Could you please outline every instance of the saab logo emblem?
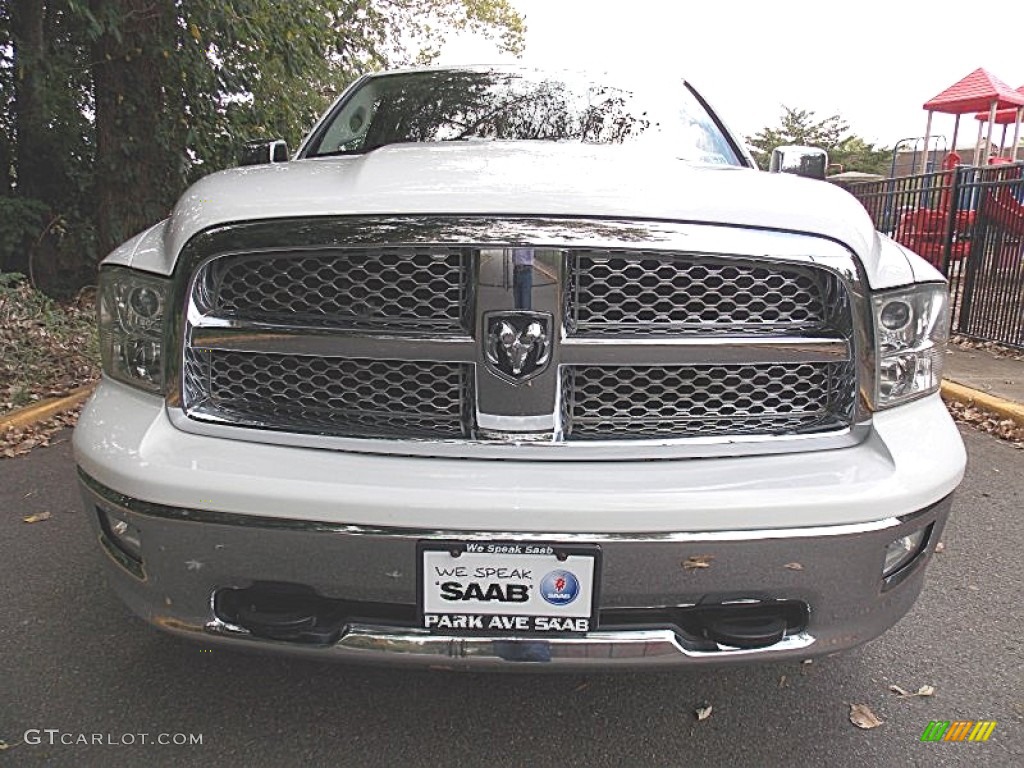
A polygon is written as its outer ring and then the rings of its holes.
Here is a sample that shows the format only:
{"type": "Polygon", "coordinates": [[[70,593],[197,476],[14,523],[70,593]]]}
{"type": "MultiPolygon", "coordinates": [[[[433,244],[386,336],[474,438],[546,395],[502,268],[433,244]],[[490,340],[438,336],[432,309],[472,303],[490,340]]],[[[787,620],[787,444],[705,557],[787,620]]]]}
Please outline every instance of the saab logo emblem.
{"type": "Polygon", "coordinates": [[[530,311],[505,311],[485,314],[485,353],[487,362],[495,373],[513,382],[524,381],[540,373],[548,364],[550,357],[552,318],[550,314],[530,311]]]}
{"type": "Polygon", "coordinates": [[[571,604],[579,595],[579,583],[574,574],[565,570],[555,570],[543,577],[540,584],[541,596],[548,603],[558,606],[571,604]]]}

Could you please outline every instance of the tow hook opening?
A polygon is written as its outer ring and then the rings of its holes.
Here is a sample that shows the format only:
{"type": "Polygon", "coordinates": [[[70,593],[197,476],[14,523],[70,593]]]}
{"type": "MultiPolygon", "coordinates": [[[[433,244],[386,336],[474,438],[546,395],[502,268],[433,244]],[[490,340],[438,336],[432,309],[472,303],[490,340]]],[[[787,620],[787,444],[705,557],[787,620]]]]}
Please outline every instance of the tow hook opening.
{"type": "Polygon", "coordinates": [[[802,631],[806,626],[806,607],[796,603],[787,603],[782,605],[758,603],[740,603],[697,607],[695,619],[699,623],[701,636],[715,643],[742,649],[764,648],[780,642],[791,632],[802,631]]]}
{"type": "Polygon", "coordinates": [[[304,585],[275,583],[258,583],[246,589],[221,589],[214,595],[214,611],[218,618],[245,629],[256,636],[270,639],[316,643],[328,643],[339,633],[342,616],[330,606],[331,601],[318,595],[312,588],[304,585]]]}
{"type": "Polygon", "coordinates": [[[601,626],[660,627],[669,626],[694,646],[704,645],[707,650],[717,650],[719,646],[741,649],[765,648],[780,642],[787,637],[805,631],[808,625],[809,609],[806,603],[796,600],[776,600],[751,598],[676,607],[633,609],[615,609],[601,612],[601,626]]]}
{"type": "Polygon", "coordinates": [[[222,588],[213,594],[213,610],[216,617],[226,623],[246,630],[255,637],[314,645],[329,645],[337,642],[348,624],[361,620],[368,620],[380,624],[405,624],[415,619],[415,606],[342,600],[321,595],[314,588],[307,585],[283,582],[256,582],[245,588],[222,588]]]}

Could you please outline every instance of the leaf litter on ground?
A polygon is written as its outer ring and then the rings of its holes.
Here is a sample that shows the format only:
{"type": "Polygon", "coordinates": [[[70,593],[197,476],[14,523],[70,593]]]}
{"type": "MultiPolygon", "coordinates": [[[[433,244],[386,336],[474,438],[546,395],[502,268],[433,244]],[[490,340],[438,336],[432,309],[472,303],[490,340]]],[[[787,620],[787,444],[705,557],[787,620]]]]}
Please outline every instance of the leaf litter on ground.
{"type": "Polygon", "coordinates": [[[714,559],[714,555],[698,555],[689,557],[681,564],[685,571],[691,571],[710,568],[711,564],[714,559]]]}
{"type": "Polygon", "coordinates": [[[47,398],[63,396],[75,389],[97,379],[99,375],[99,363],[94,289],[84,289],[71,301],[57,302],[33,288],[23,276],[8,273],[0,275],[0,350],[0,415],[47,398]]]}
{"type": "Polygon", "coordinates": [[[872,729],[884,724],[882,720],[872,712],[870,708],[863,704],[851,704],[850,709],[849,718],[851,723],[861,729],[872,729]]]}
{"type": "Polygon", "coordinates": [[[10,429],[0,432],[0,458],[12,458],[27,454],[36,447],[44,447],[50,445],[50,440],[53,435],[61,430],[75,425],[82,406],[78,405],[74,410],[56,415],[47,420],[23,427],[10,429]]]}
{"type": "Polygon", "coordinates": [[[897,695],[901,698],[920,697],[926,697],[934,695],[935,691],[934,687],[930,685],[923,685],[915,692],[908,691],[897,685],[894,684],[889,686],[889,690],[897,695]]]}

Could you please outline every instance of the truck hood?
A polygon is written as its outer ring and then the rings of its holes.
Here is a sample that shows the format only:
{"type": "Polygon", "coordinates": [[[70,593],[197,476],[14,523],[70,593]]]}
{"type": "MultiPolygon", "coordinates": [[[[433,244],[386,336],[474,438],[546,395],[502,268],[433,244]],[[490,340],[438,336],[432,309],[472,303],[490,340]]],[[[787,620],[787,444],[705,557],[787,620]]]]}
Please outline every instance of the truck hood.
{"type": "Polygon", "coordinates": [[[548,142],[487,142],[390,145],[363,155],[306,159],[278,164],[238,168],[212,174],[187,189],[168,220],[113,254],[110,260],[169,275],[182,246],[196,233],[219,224],[263,219],[317,216],[420,214],[477,214],[638,218],[771,229],[821,236],[843,243],[860,257],[871,283],[910,283],[914,276],[904,253],[887,248],[861,205],[851,195],[833,185],[782,174],[768,174],[745,168],[695,164],[679,159],[652,156],[627,147],[548,142]]]}

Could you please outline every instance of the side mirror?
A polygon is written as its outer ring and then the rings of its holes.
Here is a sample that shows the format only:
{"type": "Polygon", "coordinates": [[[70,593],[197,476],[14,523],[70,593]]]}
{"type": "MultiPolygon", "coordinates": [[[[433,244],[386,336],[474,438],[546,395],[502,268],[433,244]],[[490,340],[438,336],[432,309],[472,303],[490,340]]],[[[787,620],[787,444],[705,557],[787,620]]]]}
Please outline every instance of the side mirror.
{"type": "Polygon", "coordinates": [[[821,180],[825,179],[828,158],[826,150],[818,148],[803,146],[782,146],[773,150],[770,161],[769,171],[775,173],[789,173],[809,178],[821,180]]]}
{"type": "Polygon", "coordinates": [[[239,164],[243,166],[283,162],[287,162],[289,158],[287,143],[279,138],[271,140],[255,140],[246,142],[242,147],[239,157],[239,164]]]}

